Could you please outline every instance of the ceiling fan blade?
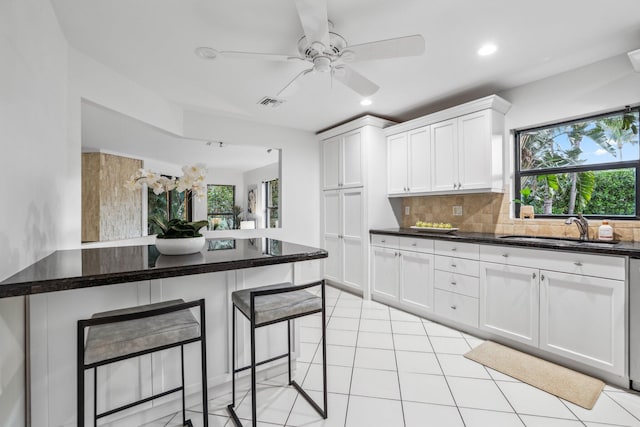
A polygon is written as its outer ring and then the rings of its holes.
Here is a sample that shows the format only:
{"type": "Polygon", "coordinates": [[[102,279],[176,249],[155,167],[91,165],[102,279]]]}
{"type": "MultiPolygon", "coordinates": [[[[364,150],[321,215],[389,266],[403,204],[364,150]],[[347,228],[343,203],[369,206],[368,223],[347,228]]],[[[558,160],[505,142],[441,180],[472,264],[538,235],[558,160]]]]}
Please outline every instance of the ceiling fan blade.
{"type": "Polygon", "coordinates": [[[329,49],[329,33],[327,7],[326,0],[296,0],[295,3],[306,38],[309,43],[313,43],[318,42],[322,43],[325,49],[329,49]]]}
{"type": "Polygon", "coordinates": [[[422,35],[413,35],[402,37],[366,43],[347,47],[342,55],[345,62],[349,62],[362,61],[421,55],[425,50],[425,42],[422,35]]]}
{"type": "Polygon", "coordinates": [[[218,54],[226,58],[237,59],[246,59],[276,61],[286,61],[299,59],[304,60],[296,56],[282,54],[264,53],[249,52],[235,51],[218,51],[218,54]]]}
{"type": "Polygon", "coordinates": [[[297,74],[284,88],[280,90],[276,96],[277,97],[285,98],[289,97],[295,93],[299,89],[300,83],[305,77],[313,72],[313,68],[309,68],[311,69],[304,70],[297,74]]]}
{"type": "Polygon", "coordinates": [[[343,84],[361,95],[366,97],[372,95],[379,90],[379,86],[357,72],[350,68],[345,66],[338,67],[334,68],[333,77],[335,78],[343,84]]]}

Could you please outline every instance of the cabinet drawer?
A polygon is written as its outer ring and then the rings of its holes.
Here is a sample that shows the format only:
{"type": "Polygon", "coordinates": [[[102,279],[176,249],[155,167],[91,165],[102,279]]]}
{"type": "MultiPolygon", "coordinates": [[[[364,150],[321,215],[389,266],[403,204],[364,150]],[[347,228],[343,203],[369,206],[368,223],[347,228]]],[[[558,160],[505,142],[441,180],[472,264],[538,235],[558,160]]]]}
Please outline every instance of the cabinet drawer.
{"type": "Polygon", "coordinates": [[[435,273],[435,287],[447,291],[457,293],[476,298],[479,298],[479,278],[446,271],[436,270],[435,273]]]}
{"type": "Polygon", "coordinates": [[[616,280],[625,280],[626,272],[624,257],[608,256],[577,252],[557,251],[550,249],[532,249],[508,246],[482,245],[480,252],[480,260],[509,265],[513,265],[536,268],[573,274],[608,278],[616,280]]]}
{"type": "Polygon", "coordinates": [[[479,275],[479,261],[470,259],[460,258],[449,256],[435,255],[435,269],[455,273],[478,277],[479,275]]]}
{"type": "Polygon", "coordinates": [[[401,237],[399,239],[399,248],[405,250],[418,252],[429,253],[433,253],[434,244],[433,240],[421,238],[401,237]]]}
{"type": "Polygon", "coordinates": [[[394,248],[398,248],[399,244],[399,237],[386,235],[375,234],[371,234],[371,244],[375,246],[381,246],[394,248]]]}
{"type": "Polygon", "coordinates": [[[478,328],[478,321],[479,299],[446,291],[439,289],[435,289],[435,314],[448,318],[457,322],[472,326],[478,328]]]}
{"type": "Polygon", "coordinates": [[[435,253],[438,255],[447,255],[464,258],[468,258],[478,260],[479,258],[479,244],[466,243],[451,241],[437,240],[435,243],[435,253]]]}

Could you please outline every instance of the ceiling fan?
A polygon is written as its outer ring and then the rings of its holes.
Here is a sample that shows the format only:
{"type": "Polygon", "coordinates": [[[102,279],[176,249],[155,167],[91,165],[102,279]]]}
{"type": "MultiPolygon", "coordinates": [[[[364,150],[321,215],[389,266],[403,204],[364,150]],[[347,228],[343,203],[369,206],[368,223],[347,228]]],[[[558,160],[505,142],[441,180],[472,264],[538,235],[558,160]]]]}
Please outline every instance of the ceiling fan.
{"type": "Polygon", "coordinates": [[[305,78],[313,73],[329,73],[334,78],[352,90],[365,97],[373,95],[380,87],[347,65],[353,62],[421,55],[425,49],[424,38],[419,34],[349,46],[344,38],[337,33],[330,31],[332,25],[327,16],[326,0],[295,0],[296,6],[304,32],[297,45],[299,56],[280,54],[231,51],[219,51],[206,47],[196,48],[196,54],[207,59],[213,59],[219,56],[228,58],[273,60],[278,61],[304,61],[310,63],[311,67],[300,72],[278,92],[277,97],[286,98],[294,93],[305,78]]]}

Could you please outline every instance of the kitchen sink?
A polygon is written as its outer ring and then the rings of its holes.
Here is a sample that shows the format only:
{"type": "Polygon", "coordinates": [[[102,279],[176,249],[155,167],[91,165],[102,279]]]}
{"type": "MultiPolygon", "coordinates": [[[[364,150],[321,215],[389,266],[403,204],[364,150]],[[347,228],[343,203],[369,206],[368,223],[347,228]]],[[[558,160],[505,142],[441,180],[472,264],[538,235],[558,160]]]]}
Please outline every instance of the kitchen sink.
{"type": "Polygon", "coordinates": [[[583,240],[572,238],[566,238],[546,236],[532,236],[510,235],[505,236],[500,236],[501,239],[514,241],[525,242],[551,243],[556,245],[569,246],[601,247],[606,248],[619,244],[621,242],[616,240],[608,241],[583,240]]]}

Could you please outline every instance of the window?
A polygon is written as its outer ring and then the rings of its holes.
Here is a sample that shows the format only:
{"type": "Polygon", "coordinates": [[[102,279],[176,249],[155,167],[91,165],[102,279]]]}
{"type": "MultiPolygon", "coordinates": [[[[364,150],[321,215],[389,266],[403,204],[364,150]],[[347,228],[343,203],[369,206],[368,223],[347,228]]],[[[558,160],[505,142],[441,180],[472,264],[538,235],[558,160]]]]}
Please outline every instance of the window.
{"type": "Polygon", "coordinates": [[[279,227],[279,179],[276,179],[264,182],[265,208],[265,228],[275,228],[279,227]]]}
{"type": "MultiPolygon", "coordinates": [[[[148,211],[147,218],[158,217],[170,220],[175,218],[180,219],[184,219],[188,221],[192,221],[192,197],[190,189],[181,193],[174,189],[174,190],[156,195],[152,189],[148,189],[148,211]]],[[[154,223],[148,220],[148,235],[161,233],[163,231],[154,223]]]]}
{"type": "Polygon", "coordinates": [[[515,193],[516,197],[516,217],[519,216],[520,204],[533,205],[536,216],[547,217],[572,215],[580,213],[594,217],[638,218],[639,213],[637,208],[639,183],[638,170],[640,164],[639,115],[640,107],[532,129],[516,131],[515,193]]]}
{"type": "Polygon", "coordinates": [[[220,229],[221,230],[234,229],[236,225],[235,220],[234,208],[235,202],[235,185],[207,185],[207,210],[208,214],[207,218],[209,223],[208,228],[210,230],[220,229]]]}

